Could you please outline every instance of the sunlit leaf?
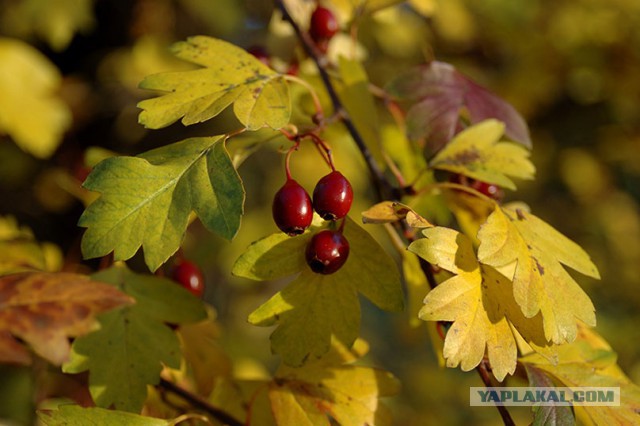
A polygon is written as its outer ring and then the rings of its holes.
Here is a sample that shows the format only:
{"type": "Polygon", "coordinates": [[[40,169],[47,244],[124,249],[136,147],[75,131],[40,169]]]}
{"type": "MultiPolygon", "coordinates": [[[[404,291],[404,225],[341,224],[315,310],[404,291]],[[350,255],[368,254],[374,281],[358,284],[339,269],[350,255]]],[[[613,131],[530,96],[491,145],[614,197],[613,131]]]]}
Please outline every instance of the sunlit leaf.
{"type": "Polygon", "coordinates": [[[83,407],[69,404],[60,406],[55,410],[38,410],[38,418],[45,426],[85,426],[90,425],[113,426],[169,426],[174,424],[174,420],[161,419],[143,416],[125,412],[112,410],[96,407],[83,407]]]}
{"type": "Polygon", "coordinates": [[[346,346],[351,345],[359,333],[360,311],[358,291],[382,309],[393,311],[402,310],[403,298],[398,268],[394,261],[372,237],[349,218],[344,229],[344,234],[350,245],[349,257],[343,267],[333,274],[325,275],[313,273],[306,263],[303,248],[311,236],[311,231],[294,238],[275,236],[268,237],[250,246],[236,263],[233,271],[238,275],[256,279],[274,279],[290,274],[301,273],[297,278],[251,314],[248,320],[253,324],[263,326],[279,325],[271,336],[272,350],[282,356],[285,363],[299,366],[307,360],[323,356],[329,349],[332,335],[346,346]],[[280,258],[277,254],[291,249],[295,251],[280,258]]]}
{"type": "Polygon", "coordinates": [[[558,343],[570,342],[575,338],[577,330],[577,321],[581,320],[590,325],[595,325],[594,306],[589,298],[562,265],[567,266],[581,273],[594,278],[599,278],[598,271],[584,250],[534,215],[521,210],[512,210],[496,207],[480,230],[478,237],[480,241],[477,258],[484,264],[493,266],[508,278],[513,280],[513,291],[515,299],[526,317],[531,318],[540,312],[544,323],[545,334],[548,340],[558,343]]]}
{"type": "Polygon", "coordinates": [[[525,121],[512,106],[459,72],[452,65],[441,62],[433,61],[428,64],[411,69],[397,76],[387,87],[391,95],[414,103],[407,112],[407,131],[411,140],[426,140],[427,154],[431,156],[445,146],[460,129],[460,111],[464,106],[468,111],[471,123],[478,123],[489,118],[494,118],[505,123],[506,127],[505,133],[507,137],[527,147],[531,146],[528,128],[525,121]]]}
{"type": "Polygon", "coordinates": [[[30,362],[30,357],[15,338],[19,338],[26,343],[40,356],[54,364],[60,364],[68,359],[70,350],[69,337],[82,336],[92,331],[97,324],[95,315],[123,305],[133,303],[133,299],[114,288],[83,275],[67,273],[24,272],[0,277],[0,361],[18,362],[24,364],[30,362]]]}
{"type": "Polygon", "coordinates": [[[489,267],[484,267],[478,263],[471,242],[466,236],[448,228],[435,227],[423,230],[424,238],[416,240],[409,246],[409,250],[435,265],[455,274],[453,277],[443,282],[427,294],[419,316],[426,321],[447,321],[453,323],[445,338],[443,354],[449,367],[461,366],[462,370],[467,371],[476,367],[481,361],[486,352],[496,378],[502,381],[507,374],[511,374],[515,371],[517,355],[516,342],[512,326],[528,341],[533,341],[545,346],[545,341],[541,322],[539,317],[528,319],[523,316],[512,295],[510,282],[496,271],[489,267]]]}
{"type": "Polygon", "coordinates": [[[380,143],[380,139],[379,122],[373,96],[369,90],[369,81],[365,69],[359,61],[347,59],[341,56],[339,59],[339,69],[341,80],[339,85],[340,89],[338,94],[343,105],[346,109],[354,125],[366,144],[368,148],[376,160],[383,162],[380,143]]]}
{"type": "Polygon", "coordinates": [[[62,260],[62,253],[58,247],[50,243],[39,243],[35,238],[31,230],[25,227],[19,227],[15,219],[10,217],[0,217],[0,275],[26,271],[40,270],[53,272],[61,268],[62,260]]]}
{"type": "Polygon", "coordinates": [[[175,333],[165,323],[178,324],[194,322],[207,318],[201,301],[180,286],[169,280],[148,275],[135,274],[123,267],[115,267],[95,274],[93,278],[110,284],[136,299],[136,305],[100,316],[100,330],[74,340],[71,361],[63,365],[63,371],[71,374],[89,370],[89,388],[96,405],[106,408],[113,406],[117,409],[132,412],[139,412],[147,396],[147,384],[158,384],[163,364],[176,369],[180,366],[180,345],[175,333]]]}
{"type": "Polygon", "coordinates": [[[620,406],[594,406],[588,405],[574,406],[575,413],[581,424],[631,425],[640,422],[640,388],[627,377],[616,363],[617,356],[607,344],[602,345],[603,339],[594,331],[584,326],[580,326],[578,334],[574,342],[558,346],[558,363],[551,363],[539,354],[531,354],[519,360],[528,370],[532,367],[548,375],[563,386],[570,387],[620,387],[620,406]]]}
{"type": "Polygon", "coordinates": [[[66,104],[54,94],[61,84],[61,74],[48,59],[34,48],[21,41],[4,38],[0,38],[0,94],[0,134],[9,134],[21,149],[39,158],[47,158],[51,156],[61,141],[64,133],[71,125],[71,114],[66,104]]]}
{"type": "Polygon", "coordinates": [[[232,104],[235,115],[241,123],[252,131],[266,126],[278,129],[288,123],[291,111],[288,87],[282,76],[269,68],[252,55],[240,48],[224,41],[204,36],[197,36],[171,46],[173,52],[177,57],[204,67],[196,70],[156,74],[146,78],[140,83],[141,88],[166,92],[162,96],[142,101],[137,105],[143,110],[139,117],[139,122],[149,128],[157,129],[167,126],[181,118],[184,125],[190,125],[211,119],[232,104]]]}
{"type": "Polygon", "coordinates": [[[101,197],[87,208],[80,219],[79,225],[87,228],[82,241],[82,253],[86,258],[101,257],[113,251],[115,260],[129,260],[142,245],[147,265],[153,272],[178,249],[183,239],[190,214],[193,210],[208,229],[228,239],[233,238],[239,228],[244,202],[244,190],[239,177],[232,164],[221,136],[189,139],[144,153],[137,157],[115,157],[107,159],[97,165],[84,183],[87,189],[101,193],[101,197]]]}
{"type": "Polygon", "coordinates": [[[506,176],[511,176],[526,179],[533,179],[535,170],[533,164],[528,160],[529,151],[521,146],[511,142],[500,141],[505,129],[504,124],[496,120],[489,119],[469,127],[455,136],[430,162],[431,167],[464,175],[480,181],[491,183],[510,189],[516,189],[515,184],[506,176]]]}
{"type": "Polygon", "coordinates": [[[395,394],[399,391],[399,383],[389,372],[369,367],[349,365],[353,360],[351,356],[342,360],[333,352],[338,343],[334,342],[333,351],[328,353],[330,360],[321,360],[317,363],[310,362],[303,368],[294,368],[283,366],[276,372],[276,378],[269,388],[269,396],[277,424],[282,426],[292,424],[329,425],[328,416],[342,425],[361,425],[366,424],[391,425],[390,413],[380,402],[378,398],[395,394]]]}
{"type": "Polygon", "coordinates": [[[411,207],[398,202],[387,201],[383,201],[371,207],[362,213],[362,219],[363,223],[374,224],[391,223],[396,222],[402,219],[406,219],[409,226],[417,228],[431,227],[433,225],[427,220],[414,211],[411,207]]]}

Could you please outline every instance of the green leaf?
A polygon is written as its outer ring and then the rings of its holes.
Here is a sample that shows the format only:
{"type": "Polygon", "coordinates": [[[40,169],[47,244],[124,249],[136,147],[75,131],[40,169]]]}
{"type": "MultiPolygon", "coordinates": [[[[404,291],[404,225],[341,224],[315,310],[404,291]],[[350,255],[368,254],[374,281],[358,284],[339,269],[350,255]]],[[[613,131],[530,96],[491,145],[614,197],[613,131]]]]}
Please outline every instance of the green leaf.
{"type": "Polygon", "coordinates": [[[598,271],[584,250],[537,217],[520,209],[512,210],[505,208],[496,207],[478,233],[480,244],[478,251],[478,259],[484,264],[493,266],[513,282],[514,297],[526,318],[531,318],[540,312],[544,323],[544,328],[547,339],[558,344],[572,341],[576,336],[578,319],[590,325],[595,325],[594,306],[589,298],[564,268],[563,264],[593,278],[599,278],[598,271]]]}
{"type": "Polygon", "coordinates": [[[432,168],[444,170],[465,175],[474,179],[494,184],[514,190],[517,186],[506,176],[511,176],[526,179],[534,179],[535,168],[528,158],[529,152],[526,148],[512,142],[500,141],[505,131],[504,124],[494,119],[487,119],[466,129],[455,136],[429,163],[432,168]]]}
{"type": "Polygon", "coordinates": [[[136,274],[122,267],[114,267],[96,274],[92,278],[113,285],[136,299],[136,305],[100,316],[101,329],[73,341],[71,361],[63,366],[63,371],[71,374],[89,370],[89,389],[96,404],[101,407],[110,407],[131,412],[140,412],[147,395],[147,385],[158,384],[163,364],[175,368],[180,367],[180,345],[175,333],[165,323],[179,324],[193,322],[206,318],[206,312],[201,301],[171,281],[153,276],[136,274]]]}
{"type": "Polygon", "coordinates": [[[293,238],[283,233],[277,233],[264,238],[253,243],[236,261],[231,271],[234,275],[255,280],[272,280],[292,275],[301,271],[307,266],[304,256],[300,256],[312,236],[310,232],[293,238]]]}
{"type": "Polygon", "coordinates": [[[89,206],[80,218],[79,225],[87,228],[82,241],[82,251],[85,258],[101,257],[113,251],[115,260],[129,260],[142,245],[147,265],[153,272],[180,247],[188,222],[189,215],[193,210],[208,229],[228,239],[233,238],[239,229],[241,217],[243,213],[244,191],[241,181],[229,158],[222,136],[189,139],[133,157],[115,157],[106,159],[97,165],[84,183],[87,189],[101,193],[100,198],[89,206]]]}
{"type": "Polygon", "coordinates": [[[334,274],[326,275],[313,273],[307,265],[304,256],[304,247],[311,236],[311,231],[295,238],[270,236],[250,246],[236,263],[233,271],[238,275],[256,279],[273,279],[302,272],[295,280],[248,316],[250,323],[261,326],[279,325],[271,336],[272,350],[282,356],[285,363],[292,365],[301,365],[308,357],[319,358],[329,350],[332,335],[349,347],[359,333],[360,308],[357,292],[361,293],[379,307],[386,310],[397,311],[403,309],[403,296],[398,268],[395,262],[371,236],[351,219],[347,219],[343,233],[351,245],[349,257],[343,267],[334,274]]]}
{"type": "Polygon", "coordinates": [[[39,420],[46,426],[85,426],[90,425],[113,426],[168,426],[174,424],[173,420],[160,419],[142,416],[130,413],[105,409],[96,407],[90,407],[86,408],[75,405],[61,405],[55,410],[40,410],[37,412],[39,420]]]}
{"type": "Polygon", "coordinates": [[[203,67],[197,70],[164,73],[148,76],[140,84],[141,88],[166,92],[161,97],[141,101],[137,106],[143,109],[139,117],[139,122],[149,128],[157,129],[170,125],[182,117],[182,124],[189,125],[205,121],[216,116],[230,105],[234,104],[234,112],[239,121],[249,129],[254,130],[267,126],[276,129],[286,125],[289,121],[291,112],[288,86],[282,76],[269,68],[252,55],[240,48],[224,41],[204,36],[197,36],[171,46],[173,53],[180,58],[203,67]]]}
{"type": "Polygon", "coordinates": [[[373,96],[369,90],[369,81],[365,69],[359,61],[351,60],[341,56],[339,59],[339,71],[341,79],[340,84],[339,97],[343,105],[347,110],[354,125],[365,142],[375,159],[380,162],[383,162],[383,158],[381,148],[379,121],[377,117],[377,112],[373,96]]]}
{"type": "MultiPolygon", "coordinates": [[[[534,406],[532,409],[534,416],[532,426],[573,426],[576,422],[572,407],[568,406],[534,406]]],[[[537,368],[532,365],[525,365],[525,369],[529,380],[530,387],[555,387],[554,383],[550,377],[544,371],[537,368]]]]}

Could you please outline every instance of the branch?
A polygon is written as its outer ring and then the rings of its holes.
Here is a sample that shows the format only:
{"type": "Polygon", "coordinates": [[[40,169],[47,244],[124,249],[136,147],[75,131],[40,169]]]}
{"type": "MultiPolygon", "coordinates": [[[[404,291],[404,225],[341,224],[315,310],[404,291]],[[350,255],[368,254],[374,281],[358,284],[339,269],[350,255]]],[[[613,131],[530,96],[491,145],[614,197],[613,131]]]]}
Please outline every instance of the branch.
{"type": "Polygon", "coordinates": [[[342,104],[334,87],[327,71],[328,61],[325,55],[319,51],[307,32],[301,30],[301,29],[289,13],[282,0],[274,0],[277,8],[281,11],[283,19],[291,25],[297,36],[301,41],[304,49],[308,56],[314,61],[320,74],[320,76],[331,100],[336,115],[340,118],[352,137],[363,156],[372,177],[377,194],[380,199],[398,200],[401,195],[401,191],[390,183],[373,157],[364,140],[356,128],[347,111],[342,104]]]}
{"type": "Polygon", "coordinates": [[[230,426],[243,426],[243,423],[237,420],[225,412],[209,404],[206,400],[180,387],[174,383],[165,379],[161,378],[158,386],[167,391],[178,395],[194,407],[208,414],[223,424],[230,426]]]}
{"type": "MultiPolygon", "coordinates": [[[[327,71],[328,61],[325,55],[319,51],[307,32],[301,30],[286,8],[282,0],[274,0],[276,6],[281,12],[284,20],[288,22],[294,30],[308,56],[314,61],[319,72],[324,85],[328,93],[337,116],[340,117],[360,151],[369,169],[380,201],[385,200],[399,201],[404,192],[399,188],[391,184],[373,157],[365,142],[353,123],[339,98],[327,71]]],[[[492,387],[490,368],[487,360],[483,360],[476,368],[486,387],[492,387]]],[[[431,288],[435,288],[437,282],[434,276],[431,264],[423,259],[420,259],[421,268],[431,288]]],[[[516,426],[508,411],[504,406],[496,406],[505,426],[516,426]]],[[[405,236],[409,243],[415,239],[407,234],[407,225],[405,221],[394,223],[397,234],[405,236]]]]}

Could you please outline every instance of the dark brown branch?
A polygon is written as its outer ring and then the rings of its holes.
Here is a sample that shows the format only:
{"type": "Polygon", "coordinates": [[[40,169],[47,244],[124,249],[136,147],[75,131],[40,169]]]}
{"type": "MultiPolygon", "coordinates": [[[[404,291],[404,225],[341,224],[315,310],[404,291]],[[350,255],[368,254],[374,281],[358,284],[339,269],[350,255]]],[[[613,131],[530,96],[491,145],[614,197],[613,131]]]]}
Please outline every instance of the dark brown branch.
{"type": "MultiPolygon", "coordinates": [[[[364,158],[370,172],[380,200],[386,200],[399,201],[404,192],[402,188],[397,187],[391,184],[382,171],[350,118],[348,113],[342,104],[339,98],[327,71],[328,63],[326,56],[318,50],[308,33],[301,30],[286,8],[282,0],[274,0],[276,7],[281,11],[283,18],[292,26],[306,53],[312,58],[316,65],[324,85],[329,95],[336,114],[343,122],[364,158]]],[[[492,386],[489,361],[483,360],[476,368],[486,387],[492,386]]],[[[435,288],[437,284],[431,264],[423,259],[420,259],[421,268],[431,288],[435,288]]],[[[496,406],[506,426],[516,426],[508,411],[504,406],[496,406]]],[[[407,226],[405,222],[396,222],[395,228],[399,235],[405,236],[409,243],[414,239],[407,236],[407,226]]]]}
{"type": "Polygon", "coordinates": [[[209,404],[206,400],[178,386],[174,383],[161,378],[158,386],[167,391],[175,394],[182,398],[195,408],[209,415],[225,425],[232,426],[243,426],[243,424],[225,412],[209,404]]]}

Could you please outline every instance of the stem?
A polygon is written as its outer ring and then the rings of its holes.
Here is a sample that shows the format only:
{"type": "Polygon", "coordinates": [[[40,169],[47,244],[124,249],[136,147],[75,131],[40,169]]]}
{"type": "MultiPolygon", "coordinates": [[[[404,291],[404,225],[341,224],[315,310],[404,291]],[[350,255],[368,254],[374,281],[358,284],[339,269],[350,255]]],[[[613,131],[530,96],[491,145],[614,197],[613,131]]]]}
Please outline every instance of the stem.
{"type": "MultiPolygon", "coordinates": [[[[369,169],[379,200],[386,200],[399,201],[403,193],[402,189],[391,184],[378,165],[360,134],[351,120],[348,113],[342,104],[332,83],[327,68],[329,64],[325,55],[318,49],[308,33],[302,31],[288,11],[282,0],[274,0],[276,6],[281,12],[283,17],[293,28],[305,51],[312,59],[316,65],[334,108],[334,115],[340,118],[358,147],[369,169]]],[[[420,257],[421,268],[431,288],[435,288],[437,284],[431,264],[420,257]]],[[[486,386],[492,386],[490,370],[488,360],[484,359],[476,368],[486,386]]],[[[410,244],[414,239],[408,231],[408,224],[403,220],[392,224],[398,235],[404,235],[410,244]]],[[[516,426],[508,411],[504,406],[496,406],[505,426],[516,426]]],[[[391,105],[393,109],[396,105],[391,105]]]]}
{"type": "MultiPolygon", "coordinates": [[[[490,366],[487,360],[483,358],[481,362],[476,368],[476,370],[480,376],[486,388],[487,387],[492,387],[493,385],[490,372],[490,366]]],[[[514,422],[505,406],[500,405],[496,405],[496,409],[497,408],[505,426],[515,426],[515,422],[514,422]]]]}
{"type": "Polygon", "coordinates": [[[243,424],[225,412],[213,406],[202,398],[180,387],[174,383],[162,378],[161,378],[158,386],[181,397],[194,407],[208,414],[225,425],[232,426],[243,426],[243,424]]]}
{"type": "Polygon", "coordinates": [[[331,100],[335,112],[340,115],[342,121],[362,154],[373,179],[374,184],[378,197],[382,199],[396,199],[400,198],[400,194],[397,188],[390,184],[382,171],[376,162],[362,137],[351,120],[348,113],[342,104],[332,83],[329,75],[327,71],[328,61],[325,55],[318,49],[313,41],[307,33],[301,30],[286,8],[282,0],[274,0],[276,6],[281,12],[283,17],[293,28],[297,36],[301,41],[304,49],[308,56],[313,60],[316,65],[322,80],[331,100]]]}

